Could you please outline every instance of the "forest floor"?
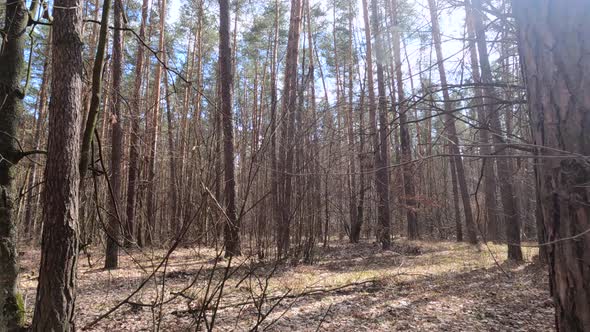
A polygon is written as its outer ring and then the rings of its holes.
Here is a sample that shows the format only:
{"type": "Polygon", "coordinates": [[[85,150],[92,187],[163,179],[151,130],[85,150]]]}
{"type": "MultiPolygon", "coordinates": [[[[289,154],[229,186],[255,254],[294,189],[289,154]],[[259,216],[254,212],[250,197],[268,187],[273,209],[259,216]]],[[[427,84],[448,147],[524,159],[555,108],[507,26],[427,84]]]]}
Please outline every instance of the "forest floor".
{"type": "MultiPolygon", "coordinates": [[[[218,259],[213,249],[181,248],[171,254],[166,265],[157,270],[152,278],[129,300],[125,301],[154,270],[166,255],[166,250],[147,252],[132,251],[131,255],[121,254],[120,269],[108,271],[102,269],[103,257],[95,250],[89,258],[81,254],[79,263],[76,328],[92,331],[155,331],[159,321],[159,331],[207,330],[214,315],[214,329],[220,331],[234,330],[239,331],[250,330],[257,326],[259,330],[284,331],[553,331],[553,307],[548,291],[546,269],[531,262],[537,250],[523,247],[526,263],[518,265],[507,262],[505,246],[493,245],[476,247],[449,242],[406,241],[397,239],[392,251],[381,251],[376,244],[364,242],[360,244],[332,243],[329,248],[319,248],[314,265],[284,263],[279,265],[246,257],[232,260],[218,259]],[[97,319],[123,301],[119,308],[93,324],[97,319]],[[217,306],[219,291],[223,283],[223,294],[217,306]],[[164,304],[159,300],[164,293],[164,304]]],[[[40,254],[38,250],[25,250],[21,255],[21,289],[24,293],[27,306],[27,320],[31,319],[35,295],[40,254]]]]}

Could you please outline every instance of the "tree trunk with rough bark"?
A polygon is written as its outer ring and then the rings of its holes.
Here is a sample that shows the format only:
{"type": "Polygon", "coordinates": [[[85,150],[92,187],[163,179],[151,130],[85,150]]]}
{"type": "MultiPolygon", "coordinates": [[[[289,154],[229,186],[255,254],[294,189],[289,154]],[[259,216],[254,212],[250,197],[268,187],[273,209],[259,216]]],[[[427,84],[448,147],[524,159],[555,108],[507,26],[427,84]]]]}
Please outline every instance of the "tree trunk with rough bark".
{"type": "Polygon", "coordinates": [[[16,188],[14,180],[16,164],[21,157],[17,139],[18,120],[23,111],[23,104],[24,92],[20,86],[23,75],[24,50],[26,34],[22,31],[27,28],[28,14],[25,2],[16,1],[6,4],[5,12],[4,31],[3,39],[11,42],[2,42],[3,49],[0,55],[0,215],[0,331],[16,331],[23,322],[24,318],[24,304],[18,292],[18,278],[17,227],[14,200],[16,188]]]}
{"type": "MultiPolygon", "coordinates": [[[[134,77],[133,96],[131,102],[131,109],[130,113],[131,129],[129,147],[129,159],[126,202],[126,216],[124,232],[124,242],[126,246],[129,246],[137,239],[139,243],[142,234],[135,234],[136,224],[136,212],[135,208],[137,195],[137,183],[139,179],[140,139],[140,113],[142,81],[144,62],[144,48],[140,46],[137,51],[134,73],[134,77]]],[[[147,21],[149,0],[143,0],[139,35],[142,40],[145,40],[145,26],[147,21]]]]}
{"type": "Polygon", "coordinates": [[[220,42],[219,46],[220,66],[220,74],[221,110],[222,116],[223,138],[224,182],[225,223],[224,230],[225,257],[237,256],[241,255],[240,240],[239,234],[240,227],[236,209],[236,190],[233,137],[233,121],[232,98],[233,81],[232,54],[230,43],[230,17],[229,0],[220,0],[220,23],[219,34],[220,42]]]}
{"type": "Polygon", "coordinates": [[[550,280],[556,311],[556,323],[559,331],[590,331],[590,192],[587,186],[590,181],[590,164],[587,157],[590,153],[590,99],[587,94],[590,89],[590,17],[590,3],[586,0],[512,0],[513,8],[519,31],[519,47],[527,86],[534,139],[539,151],[537,178],[542,218],[547,232],[550,280]],[[557,150],[563,151],[563,158],[543,158],[547,155],[555,155],[557,150]]]}
{"type": "Polygon", "coordinates": [[[297,76],[299,45],[303,8],[301,0],[292,0],[291,4],[290,23],[285,68],[285,80],[283,88],[282,105],[282,110],[284,114],[282,125],[282,132],[278,158],[279,164],[278,185],[277,200],[278,198],[277,229],[277,242],[278,256],[281,257],[288,254],[290,243],[290,229],[291,217],[292,177],[294,161],[295,129],[295,114],[297,107],[296,101],[297,97],[297,76]]]}
{"type": "Polygon", "coordinates": [[[121,84],[123,69],[123,36],[121,31],[123,10],[121,0],[115,0],[114,9],[114,24],[112,54],[113,54],[112,73],[112,95],[111,100],[112,110],[110,115],[112,135],[111,156],[110,182],[112,190],[112,196],[110,200],[110,212],[106,236],[105,269],[113,269],[118,267],[119,246],[123,221],[119,212],[122,184],[123,133],[121,111],[121,84]]]}
{"type": "Polygon", "coordinates": [[[76,294],[76,266],[79,248],[78,213],[80,177],[80,130],[82,114],[83,61],[82,56],[82,6],[78,0],[56,0],[53,12],[54,19],[52,29],[52,73],[61,73],[52,77],[51,89],[52,93],[49,107],[48,142],[48,154],[45,171],[44,218],[42,249],[35,309],[31,331],[75,331],[74,313],[76,294]]]}

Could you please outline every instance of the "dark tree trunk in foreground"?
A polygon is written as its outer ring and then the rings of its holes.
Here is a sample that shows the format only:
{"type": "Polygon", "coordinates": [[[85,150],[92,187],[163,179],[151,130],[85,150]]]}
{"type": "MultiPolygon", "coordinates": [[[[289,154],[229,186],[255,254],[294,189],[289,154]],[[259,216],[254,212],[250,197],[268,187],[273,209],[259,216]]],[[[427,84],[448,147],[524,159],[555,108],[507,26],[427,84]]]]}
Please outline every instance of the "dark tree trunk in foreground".
{"type": "Polygon", "coordinates": [[[232,88],[233,84],[232,55],[230,43],[230,17],[229,0],[220,0],[220,23],[219,34],[220,42],[219,46],[221,107],[223,132],[223,139],[224,181],[225,185],[224,190],[224,196],[226,220],[224,231],[225,256],[229,257],[241,254],[239,233],[240,227],[236,209],[236,189],[234,157],[232,107],[232,88]]]}
{"type": "Polygon", "coordinates": [[[19,308],[18,290],[17,237],[17,227],[14,201],[15,187],[14,179],[15,165],[20,158],[20,152],[16,138],[17,136],[18,117],[22,113],[24,93],[20,87],[22,75],[24,47],[26,35],[23,31],[27,28],[28,14],[24,2],[14,1],[0,6],[6,5],[4,28],[7,34],[1,38],[11,42],[0,42],[3,47],[0,57],[0,331],[15,331],[22,322],[23,308],[19,308]]]}
{"type": "MultiPolygon", "coordinates": [[[[122,183],[123,131],[122,127],[121,106],[121,83],[123,66],[123,52],[122,48],[123,44],[122,31],[119,29],[113,30],[113,66],[112,71],[113,75],[112,94],[112,110],[111,114],[112,124],[112,135],[110,181],[112,192],[112,196],[110,202],[111,206],[107,230],[105,261],[105,268],[109,269],[118,268],[119,247],[122,224],[119,211],[122,183]]],[[[114,5],[114,24],[117,29],[122,27],[122,12],[123,14],[122,2],[117,0],[114,5]]]]}
{"type": "Polygon", "coordinates": [[[52,95],[49,107],[48,155],[45,172],[45,186],[43,218],[44,222],[41,259],[35,309],[32,328],[33,331],[74,331],[74,304],[76,296],[76,267],[79,237],[78,227],[80,136],[83,72],[81,32],[82,28],[82,6],[78,0],[56,0],[53,12],[54,18],[52,30],[52,73],[60,73],[52,77],[51,89],[52,95]]]}
{"type": "Polygon", "coordinates": [[[590,155],[590,99],[588,95],[590,87],[590,3],[586,0],[512,0],[513,8],[519,27],[519,46],[527,85],[534,138],[540,150],[537,180],[541,198],[542,216],[550,245],[548,249],[550,278],[556,310],[556,320],[558,331],[590,331],[590,232],[590,191],[588,187],[590,180],[590,163],[586,156],[590,155]],[[544,154],[555,155],[556,151],[551,149],[564,150],[564,158],[543,158],[544,154]]]}

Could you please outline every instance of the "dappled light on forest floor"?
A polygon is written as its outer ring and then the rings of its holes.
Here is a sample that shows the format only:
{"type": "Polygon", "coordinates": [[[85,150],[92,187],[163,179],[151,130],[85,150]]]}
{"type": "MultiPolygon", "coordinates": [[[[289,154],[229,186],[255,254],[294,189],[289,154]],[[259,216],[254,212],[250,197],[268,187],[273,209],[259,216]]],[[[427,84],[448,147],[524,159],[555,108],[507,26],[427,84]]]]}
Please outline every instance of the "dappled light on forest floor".
{"type": "MultiPolygon", "coordinates": [[[[353,244],[334,244],[330,247],[318,249],[318,262],[313,265],[276,264],[271,261],[262,262],[246,256],[233,260],[228,271],[228,260],[218,260],[213,249],[182,248],[172,254],[165,269],[161,268],[145,286],[118,309],[91,326],[89,324],[127,298],[153,270],[165,255],[165,251],[132,252],[133,260],[128,256],[122,257],[120,269],[108,271],[102,269],[103,257],[96,251],[89,259],[81,255],[79,262],[77,309],[77,326],[92,331],[147,331],[159,328],[163,331],[182,331],[196,328],[198,312],[206,312],[209,321],[200,323],[200,329],[206,329],[215,310],[215,330],[249,330],[258,324],[260,329],[304,331],[334,331],[344,329],[350,331],[553,331],[553,307],[548,293],[546,269],[531,263],[537,250],[524,248],[525,264],[507,263],[505,246],[493,245],[477,247],[449,242],[429,242],[397,240],[391,251],[381,251],[377,245],[369,243],[353,244]],[[217,297],[207,304],[207,284],[213,289],[221,284],[225,274],[226,280],[219,304],[215,305],[217,297]],[[162,287],[163,275],[165,279],[164,293],[162,287]]],[[[31,311],[37,283],[38,250],[23,252],[21,287],[26,294],[27,318],[31,319],[31,311]]]]}

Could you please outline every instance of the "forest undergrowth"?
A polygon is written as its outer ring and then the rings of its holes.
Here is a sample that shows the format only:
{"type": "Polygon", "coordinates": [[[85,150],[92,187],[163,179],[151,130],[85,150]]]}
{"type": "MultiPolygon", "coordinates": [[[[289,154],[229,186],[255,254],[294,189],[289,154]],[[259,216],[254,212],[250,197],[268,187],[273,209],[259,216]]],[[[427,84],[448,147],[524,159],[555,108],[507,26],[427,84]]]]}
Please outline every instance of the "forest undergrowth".
{"type": "MultiPolygon", "coordinates": [[[[102,268],[101,249],[79,257],[76,328],[92,331],[186,331],[190,330],[243,331],[254,330],[285,331],[554,331],[553,306],[548,292],[546,269],[534,263],[537,249],[524,247],[525,264],[507,263],[505,246],[490,244],[476,247],[461,243],[445,242],[407,241],[397,238],[391,251],[382,251],[377,244],[365,242],[357,245],[335,242],[326,248],[317,248],[316,261],[313,265],[286,261],[279,264],[247,256],[224,260],[211,248],[182,248],[175,251],[165,261],[166,250],[142,251],[131,250],[129,255],[122,256],[119,269],[107,271],[102,268]],[[156,269],[164,259],[165,263],[156,269]]],[[[37,282],[37,267],[41,253],[33,249],[22,252],[21,277],[27,312],[27,320],[31,320],[37,282]]]]}

